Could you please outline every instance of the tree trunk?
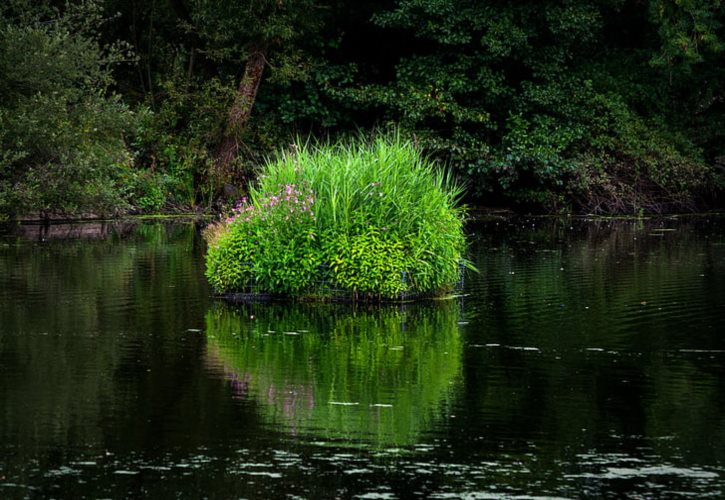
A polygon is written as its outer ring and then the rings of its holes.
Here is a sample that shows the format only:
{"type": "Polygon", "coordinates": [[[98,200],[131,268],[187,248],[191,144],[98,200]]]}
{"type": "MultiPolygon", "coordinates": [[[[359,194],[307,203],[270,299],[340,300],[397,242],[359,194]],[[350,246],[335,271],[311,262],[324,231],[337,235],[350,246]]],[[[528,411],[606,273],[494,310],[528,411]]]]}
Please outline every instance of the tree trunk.
{"type": "Polygon", "coordinates": [[[250,55],[246,63],[243,77],[240,82],[234,102],[228,115],[224,135],[216,153],[216,161],[217,173],[224,177],[228,177],[230,173],[230,165],[237,157],[241,139],[240,135],[250,116],[265,66],[265,48],[255,48],[250,55]]]}

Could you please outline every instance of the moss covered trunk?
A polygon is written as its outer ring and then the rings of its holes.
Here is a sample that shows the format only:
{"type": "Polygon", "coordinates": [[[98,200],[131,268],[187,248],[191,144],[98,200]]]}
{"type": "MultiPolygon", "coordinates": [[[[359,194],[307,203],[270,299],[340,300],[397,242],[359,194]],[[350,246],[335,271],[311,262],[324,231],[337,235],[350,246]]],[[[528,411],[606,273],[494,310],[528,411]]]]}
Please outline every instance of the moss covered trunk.
{"type": "Polygon", "coordinates": [[[254,103],[263,74],[266,61],[266,48],[257,46],[253,48],[246,63],[244,73],[239,84],[235,99],[228,115],[224,135],[219,145],[216,155],[217,174],[222,178],[228,179],[231,175],[230,166],[237,156],[241,142],[241,133],[251,114],[254,103]]]}

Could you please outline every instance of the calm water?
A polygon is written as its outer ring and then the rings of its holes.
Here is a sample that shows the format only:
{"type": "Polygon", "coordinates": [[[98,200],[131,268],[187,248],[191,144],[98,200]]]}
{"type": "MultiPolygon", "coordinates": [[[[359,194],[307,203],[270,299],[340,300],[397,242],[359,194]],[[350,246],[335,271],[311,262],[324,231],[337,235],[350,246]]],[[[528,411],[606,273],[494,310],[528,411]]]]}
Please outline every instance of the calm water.
{"type": "Polygon", "coordinates": [[[527,219],[472,224],[472,257],[481,273],[467,275],[464,294],[455,300],[378,308],[312,304],[263,304],[231,306],[213,301],[203,276],[204,245],[194,224],[98,224],[0,229],[0,498],[386,498],[617,497],[725,496],[725,219],[692,218],[639,222],[527,219]]]}

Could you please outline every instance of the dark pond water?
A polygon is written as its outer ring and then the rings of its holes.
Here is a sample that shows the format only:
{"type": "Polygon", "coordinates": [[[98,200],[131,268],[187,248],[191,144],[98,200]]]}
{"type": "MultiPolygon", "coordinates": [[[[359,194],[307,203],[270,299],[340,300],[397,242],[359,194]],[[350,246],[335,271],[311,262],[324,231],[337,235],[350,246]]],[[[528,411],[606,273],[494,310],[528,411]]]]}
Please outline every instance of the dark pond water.
{"type": "Polygon", "coordinates": [[[696,218],[635,222],[529,219],[472,224],[472,257],[481,273],[467,275],[463,296],[454,300],[378,308],[304,304],[263,304],[231,306],[213,301],[203,276],[204,245],[194,224],[125,224],[6,228],[0,234],[0,498],[338,498],[661,497],[725,495],[725,220],[696,218]]]}

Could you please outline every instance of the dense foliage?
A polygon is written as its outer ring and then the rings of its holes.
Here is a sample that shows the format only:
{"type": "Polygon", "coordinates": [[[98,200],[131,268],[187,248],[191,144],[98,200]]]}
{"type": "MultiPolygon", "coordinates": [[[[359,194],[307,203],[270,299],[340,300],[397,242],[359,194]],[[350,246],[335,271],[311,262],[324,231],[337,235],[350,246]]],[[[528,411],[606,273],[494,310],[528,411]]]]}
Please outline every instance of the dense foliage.
{"type": "Polygon", "coordinates": [[[382,0],[243,0],[232,2],[197,0],[12,0],[0,6],[0,214],[7,215],[37,211],[66,213],[183,208],[219,209],[241,196],[266,156],[300,134],[327,137],[391,123],[414,135],[421,148],[450,165],[467,183],[469,195],[478,202],[516,204],[539,209],[629,213],[703,208],[716,203],[725,184],[725,76],[723,32],[725,5],[719,0],[546,0],[542,1],[382,0]],[[233,162],[219,160],[231,151],[233,162]]]}
{"type": "Polygon", "coordinates": [[[450,288],[458,279],[465,246],[461,211],[455,207],[459,192],[445,175],[434,170],[412,144],[392,135],[367,142],[359,141],[318,146],[295,146],[292,151],[265,165],[257,185],[251,190],[249,199],[243,199],[228,220],[209,230],[209,250],[207,256],[207,276],[218,292],[252,291],[296,295],[328,295],[351,294],[353,298],[397,298],[404,294],[435,294],[450,288]]]}
{"type": "Polygon", "coordinates": [[[454,163],[478,194],[503,193],[512,200],[554,209],[575,207],[589,211],[635,212],[639,210],[670,210],[694,206],[714,180],[707,164],[722,154],[722,45],[719,40],[724,10],[719,2],[669,2],[581,1],[473,2],[466,0],[400,0],[394,9],[374,12],[372,20],[381,30],[395,33],[398,42],[390,72],[382,78],[377,67],[352,66],[353,86],[328,82],[329,95],[361,109],[371,109],[417,133],[425,147],[454,163]]]}
{"type": "Polygon", "coordinates": [[[102,22],[99,5],[85,4],[69,8],[61,15],[52,9],[33,11],[19,1],[0,8],[0,197],[0,215],[24,214],[30,210],[80,212],[106,207],[112,212],[126,207],[127,191],[133,187],[132,153],[123,138],[135,119],[133,114],[117,95],[111,95],[106,91],[113,80],[109,65],[122,56],[120,47],[103,46],[96,38],[96,31],[102,22]]]}

